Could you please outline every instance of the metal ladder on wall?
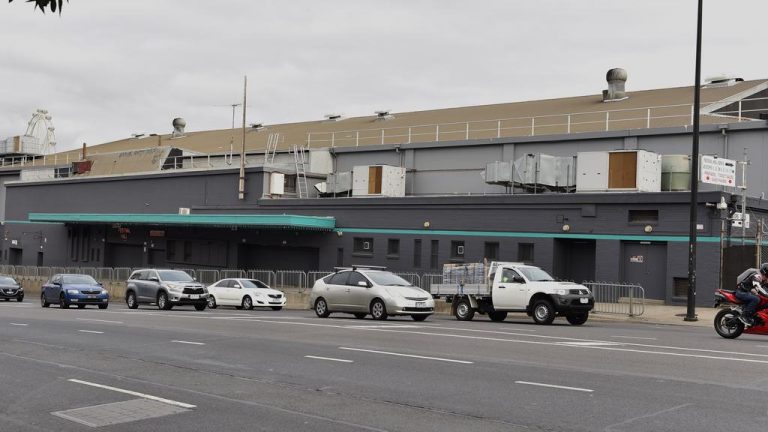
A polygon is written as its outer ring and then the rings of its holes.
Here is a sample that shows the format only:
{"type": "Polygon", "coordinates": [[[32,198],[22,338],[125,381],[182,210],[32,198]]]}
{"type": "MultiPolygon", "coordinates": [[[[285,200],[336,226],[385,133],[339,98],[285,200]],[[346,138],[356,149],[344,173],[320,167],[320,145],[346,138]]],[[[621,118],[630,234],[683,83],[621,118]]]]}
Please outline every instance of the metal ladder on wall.
{"type": "Polygon", "coordinates": [[[306,153],[303,146],[295,145],[293,147],[294,159],[296,170],[296,189],[298,198],[308,198],[308,187],[306,175],[306,153]]]}
{"type": "Polygon", "coordinates": [[[281,137],[280,133],[271,133],[268,137],[267,144],[267,148],[264,154],[264,166],[274,163],[274,160],[278,144],[279,144],[281,137]]]}

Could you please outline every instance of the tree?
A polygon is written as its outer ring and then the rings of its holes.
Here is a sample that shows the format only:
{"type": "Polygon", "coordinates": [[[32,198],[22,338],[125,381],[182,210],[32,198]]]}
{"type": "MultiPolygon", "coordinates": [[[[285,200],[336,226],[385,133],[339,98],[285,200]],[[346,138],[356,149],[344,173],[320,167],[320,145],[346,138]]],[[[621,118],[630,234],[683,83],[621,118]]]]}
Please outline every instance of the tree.
{"type": "MultiPolygon", "coordinates": [[[[39,8],[44,14],[47,6],[51,11],[55,13],[58,9],[60,15],[63,7],[64,0],[27,0],[27,2],[35,2],[35,8],[39,8]]],[[[9,3],[13,1],[14,0],[9,0],[9,3]]]]}

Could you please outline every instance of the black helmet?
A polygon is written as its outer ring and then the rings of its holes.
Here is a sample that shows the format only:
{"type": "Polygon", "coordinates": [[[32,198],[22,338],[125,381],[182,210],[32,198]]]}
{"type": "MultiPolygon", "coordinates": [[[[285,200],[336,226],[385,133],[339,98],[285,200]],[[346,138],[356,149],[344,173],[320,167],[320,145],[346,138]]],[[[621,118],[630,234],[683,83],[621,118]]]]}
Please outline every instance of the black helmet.
{"type": "Polygon", "coordinates": [[[765,276],[768,276],[768,263],[762,263],[760,267],[760,273],[765,276]]]}

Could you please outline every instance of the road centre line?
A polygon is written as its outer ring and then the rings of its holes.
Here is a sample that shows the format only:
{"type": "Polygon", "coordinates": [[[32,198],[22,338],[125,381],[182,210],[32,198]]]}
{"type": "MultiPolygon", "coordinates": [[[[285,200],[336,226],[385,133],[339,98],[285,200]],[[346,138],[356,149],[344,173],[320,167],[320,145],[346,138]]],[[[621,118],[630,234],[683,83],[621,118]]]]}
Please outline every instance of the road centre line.
{"type": "Polygon", "coordinates": [[[120,321],[116,321],[97,319],[81,318],[77,318],[75,319],[80,321],[97,322],[103,323],[118,324],[124,324],[124,323],[120,321]]]}
{"type": "Polygon", "coordinates": [[[15,326],[28,326],[28,324],[24,323],[17,323],[11,322],[10,325],[15,326]]]}
{"type": "Polygon", "coordinates": [[[113,387],[91,382],[74,379],[67,379],[71,382],[94,387],[126,394],[139,397],[146,399],[180,407],[190,409],[196,408],[196,405],[189,404],[159,397],[146,394],[124,389],[113,387]]]}
{"type": "Polygon", "coordinates": [[[515,381],[515,384],[529,385],[543,387],[560,389],[576,391],[585,392],[590,393],[595,391],[591,389],[572,387],[564,386],[533,382],[521,381],[515,381]]]}
{"type": "Polygon", "coordinates": [[[447,362],[465,364],[472,364],[475,362],[469,361],[459,360],[436,357],[423,356],[417,355],[398,353],[382,351],[363,349],[354,348],[346,347],[339,347],[339,349],[344,350],[363,352],[395,356],[415,358],[447,362]]]}
{"type": "Polygon", "coordinates": [[[303,357],[307,358],[314,359],[331,361],[347,363],[352,363],[355,361],[351,360],[334,358],[325,357],[317,356],[306,355],[303,357]]]}
{"type": "Polygon", "coordinates": [[[198,345],[206,345],[206,344],[201,342],[197,342],[178,340],[173,340],[170,342],[183,344],[198,345]]]}
{"type": "Polygon", "coordinates": [[[78,332],[87,333],[98,334],[102,334],[105,333],[101,331],[83,330],[78,330],[78,332]]]}

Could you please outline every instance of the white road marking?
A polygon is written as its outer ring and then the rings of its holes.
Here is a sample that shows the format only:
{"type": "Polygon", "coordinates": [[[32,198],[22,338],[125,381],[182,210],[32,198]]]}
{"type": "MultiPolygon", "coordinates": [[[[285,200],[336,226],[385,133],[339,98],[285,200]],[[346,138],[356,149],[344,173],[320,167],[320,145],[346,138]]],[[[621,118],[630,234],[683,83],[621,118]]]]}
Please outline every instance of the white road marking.
{"type": "Polygon", "coordinates": [[[10,325],[15,326],[28,326],[28,324],[24,323],[15,323],[11,322],[10,325]]]}
{"type": "Polygon", "coordinates": [[[78,332],[87,333],[98,334],[102,334],[105,333],[101,331],[83,330],[78,330],[78,332]]]}
{"type": "Polygon", "coordinates": [[[350,325],[344,327],[349,328],[368,329],[389,328],[420,328],[419,326],[411,325],[350,325]]]}
{"type": "Polygon", "coordinates": [[[173,340],[170,342],[183,344],[198,345],[206,345],[206,344],[201,342],[197,342],[178,340],[173,340]]]}
{"type": "Polygon", "coordinates": [[[78,318],[76,318],[76,320],[92,322],[108,323],[113,324],[123,324],[123,322],[119,321],[115,321],[98,319],[78,318]]]}
{"type": "Polygon", "coordinates": [[[146,394],[104,385],[75,379],[67,379],[71,382],[94,387],[113,391],[131,395],[167,404],[189,409],[196,408],[196,405],[189,404],[146,394]]]}
{"type": "Polygon", "coordinates": [[[351,360],[334,358],[316,356],[306,355],[303,357],[307,358],[314,359],[331,361],[347,363],[352,363],[355,361],[351,360]]]}
{"type": "Polygon", "coordinates": [[[573,342],[568,341],[566,342],[560,342],[557,344],[565,345],[580,346],[584,346],[588,347],[593,346],[619,346],[623,344],[616,342],[612,342],[608,341],[604,342],[597,341],[591,342],[593,341],[585,342],[581,341],[573,342]]]}
{"type": "Polygon", "coordinates": [[[515,381],[516,384],[528,385],[535,386],[560,389],[584,392],[590,393],[595,391],[591,389],[571,387],[556,385],[541,383],[521,381],[515,381]]]}
{"type": "Polygon", "coordinates": [[[387,355],[415,358],[431,360],[448,362],[466,364],[472,364],[475,362],[467,361],[426,356],[398,353],[382,351],[363,349],[344,347],[339,347],[339,349],[344,350],[364,352],[387,355]]]}
{"type": "Polygon", "coordinates": [[[613,338],[633,339],[640,340],[657,340],[657,338],[651,337],[641,337],[623,336],[610,336],[613,338]]]}

